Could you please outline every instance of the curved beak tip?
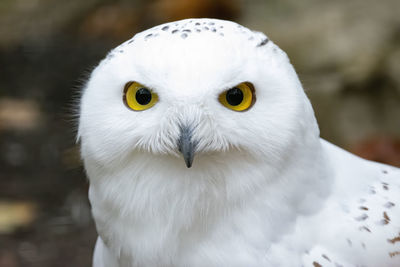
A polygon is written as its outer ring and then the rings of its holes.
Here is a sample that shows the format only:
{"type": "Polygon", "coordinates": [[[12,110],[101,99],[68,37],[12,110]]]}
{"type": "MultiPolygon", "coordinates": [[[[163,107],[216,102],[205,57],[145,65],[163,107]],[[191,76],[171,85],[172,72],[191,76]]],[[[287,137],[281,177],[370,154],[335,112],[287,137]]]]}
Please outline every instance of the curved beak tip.
{"type": "Polygon", "coordinates": [[[185,158],[185,161],[187,168],[191,168],[192,164],[192,160],[186,160],[185,158]]]}

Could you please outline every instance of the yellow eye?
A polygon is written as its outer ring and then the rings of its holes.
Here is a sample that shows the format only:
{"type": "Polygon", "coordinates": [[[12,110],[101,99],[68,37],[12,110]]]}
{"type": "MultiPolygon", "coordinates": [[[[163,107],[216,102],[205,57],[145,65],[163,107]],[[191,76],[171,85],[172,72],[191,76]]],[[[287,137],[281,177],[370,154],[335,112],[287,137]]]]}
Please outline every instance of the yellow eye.
{"type": "Polygon", "coordinates": [[[128,82],[125,87],[123,99],[125,104],[131,109],[136,111],[140,111],[145,110],[150,108],[156,104],[158,100],[158,95],[139,83],[135,82],[128,82]]]}
{"type": "Polygon", "coordinates": [[[252,84],[248,82],[244,82],[226,91],[219,95],[219,102],[226,107],[232,110],[237,111],[244,111],[250,108],[254,104],[255,100],[254,88],[252,84]]]}

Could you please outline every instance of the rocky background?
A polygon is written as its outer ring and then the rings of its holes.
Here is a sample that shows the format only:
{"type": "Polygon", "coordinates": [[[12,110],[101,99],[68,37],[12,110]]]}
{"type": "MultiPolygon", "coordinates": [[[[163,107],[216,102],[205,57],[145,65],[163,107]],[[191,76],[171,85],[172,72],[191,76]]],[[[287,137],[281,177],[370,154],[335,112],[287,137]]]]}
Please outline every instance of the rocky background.
{"type": "Polygon", "coordinates": [[[96,236],[86,195],[88,186],[75,143],[76,116],[74,112],[81,87],[91,69],[110,49],[139,31],[163,22],[190,17],[209,17],[230,19],[264,32],[288,53],[314,106],[323,137],[363,157],[400,166],[400,0],[342,0],[332,1],[310,0],[190,0],[122,0],[118,1],[104,0],[0,0],[0,267],[35,266],[90,266],[92,250],[96,236]]]}

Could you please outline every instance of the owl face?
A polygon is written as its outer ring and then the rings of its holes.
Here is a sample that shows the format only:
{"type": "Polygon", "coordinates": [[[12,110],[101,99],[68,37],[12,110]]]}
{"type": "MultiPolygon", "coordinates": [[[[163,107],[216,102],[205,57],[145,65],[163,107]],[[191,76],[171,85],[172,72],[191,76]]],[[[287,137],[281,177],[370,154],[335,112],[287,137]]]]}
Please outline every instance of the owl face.
{"type": "Polygon", "coordinates": [[[166,162],[175,168],[200,167],[209,166],[228,153],[257,160],[268,160],[272,164],[289,151],[295,139],[309,131],[318,132],[316,127],[305,127],[314,118],[296,74],[284,53],[263,34],[251,31],[233,22],[207,19],[194,19],[164,24],[138,34],[109,53],[93,72],[84,91],[81,102],[79,131],[83,156],[103,166],[111,166],[113,162],[128,162],[137,154],[152,158],[157,162],[166,162]]]}

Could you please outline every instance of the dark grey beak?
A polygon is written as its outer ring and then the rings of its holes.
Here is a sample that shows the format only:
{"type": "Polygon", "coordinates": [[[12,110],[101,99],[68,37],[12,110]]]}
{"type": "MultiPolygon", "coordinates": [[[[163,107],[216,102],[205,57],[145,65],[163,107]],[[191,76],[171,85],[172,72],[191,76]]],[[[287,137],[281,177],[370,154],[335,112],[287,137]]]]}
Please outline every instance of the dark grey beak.
{"type": "Polygon", "coordinates": [[[195,144],[192,140],[192,133],[193,131],[191,127],[183,126],[182,126],[180,130],[180,137],[178,141],[178,146],[179,150],[182,154],[187,167],[189,169],[192,165],[195,149],[195,144]]]}

